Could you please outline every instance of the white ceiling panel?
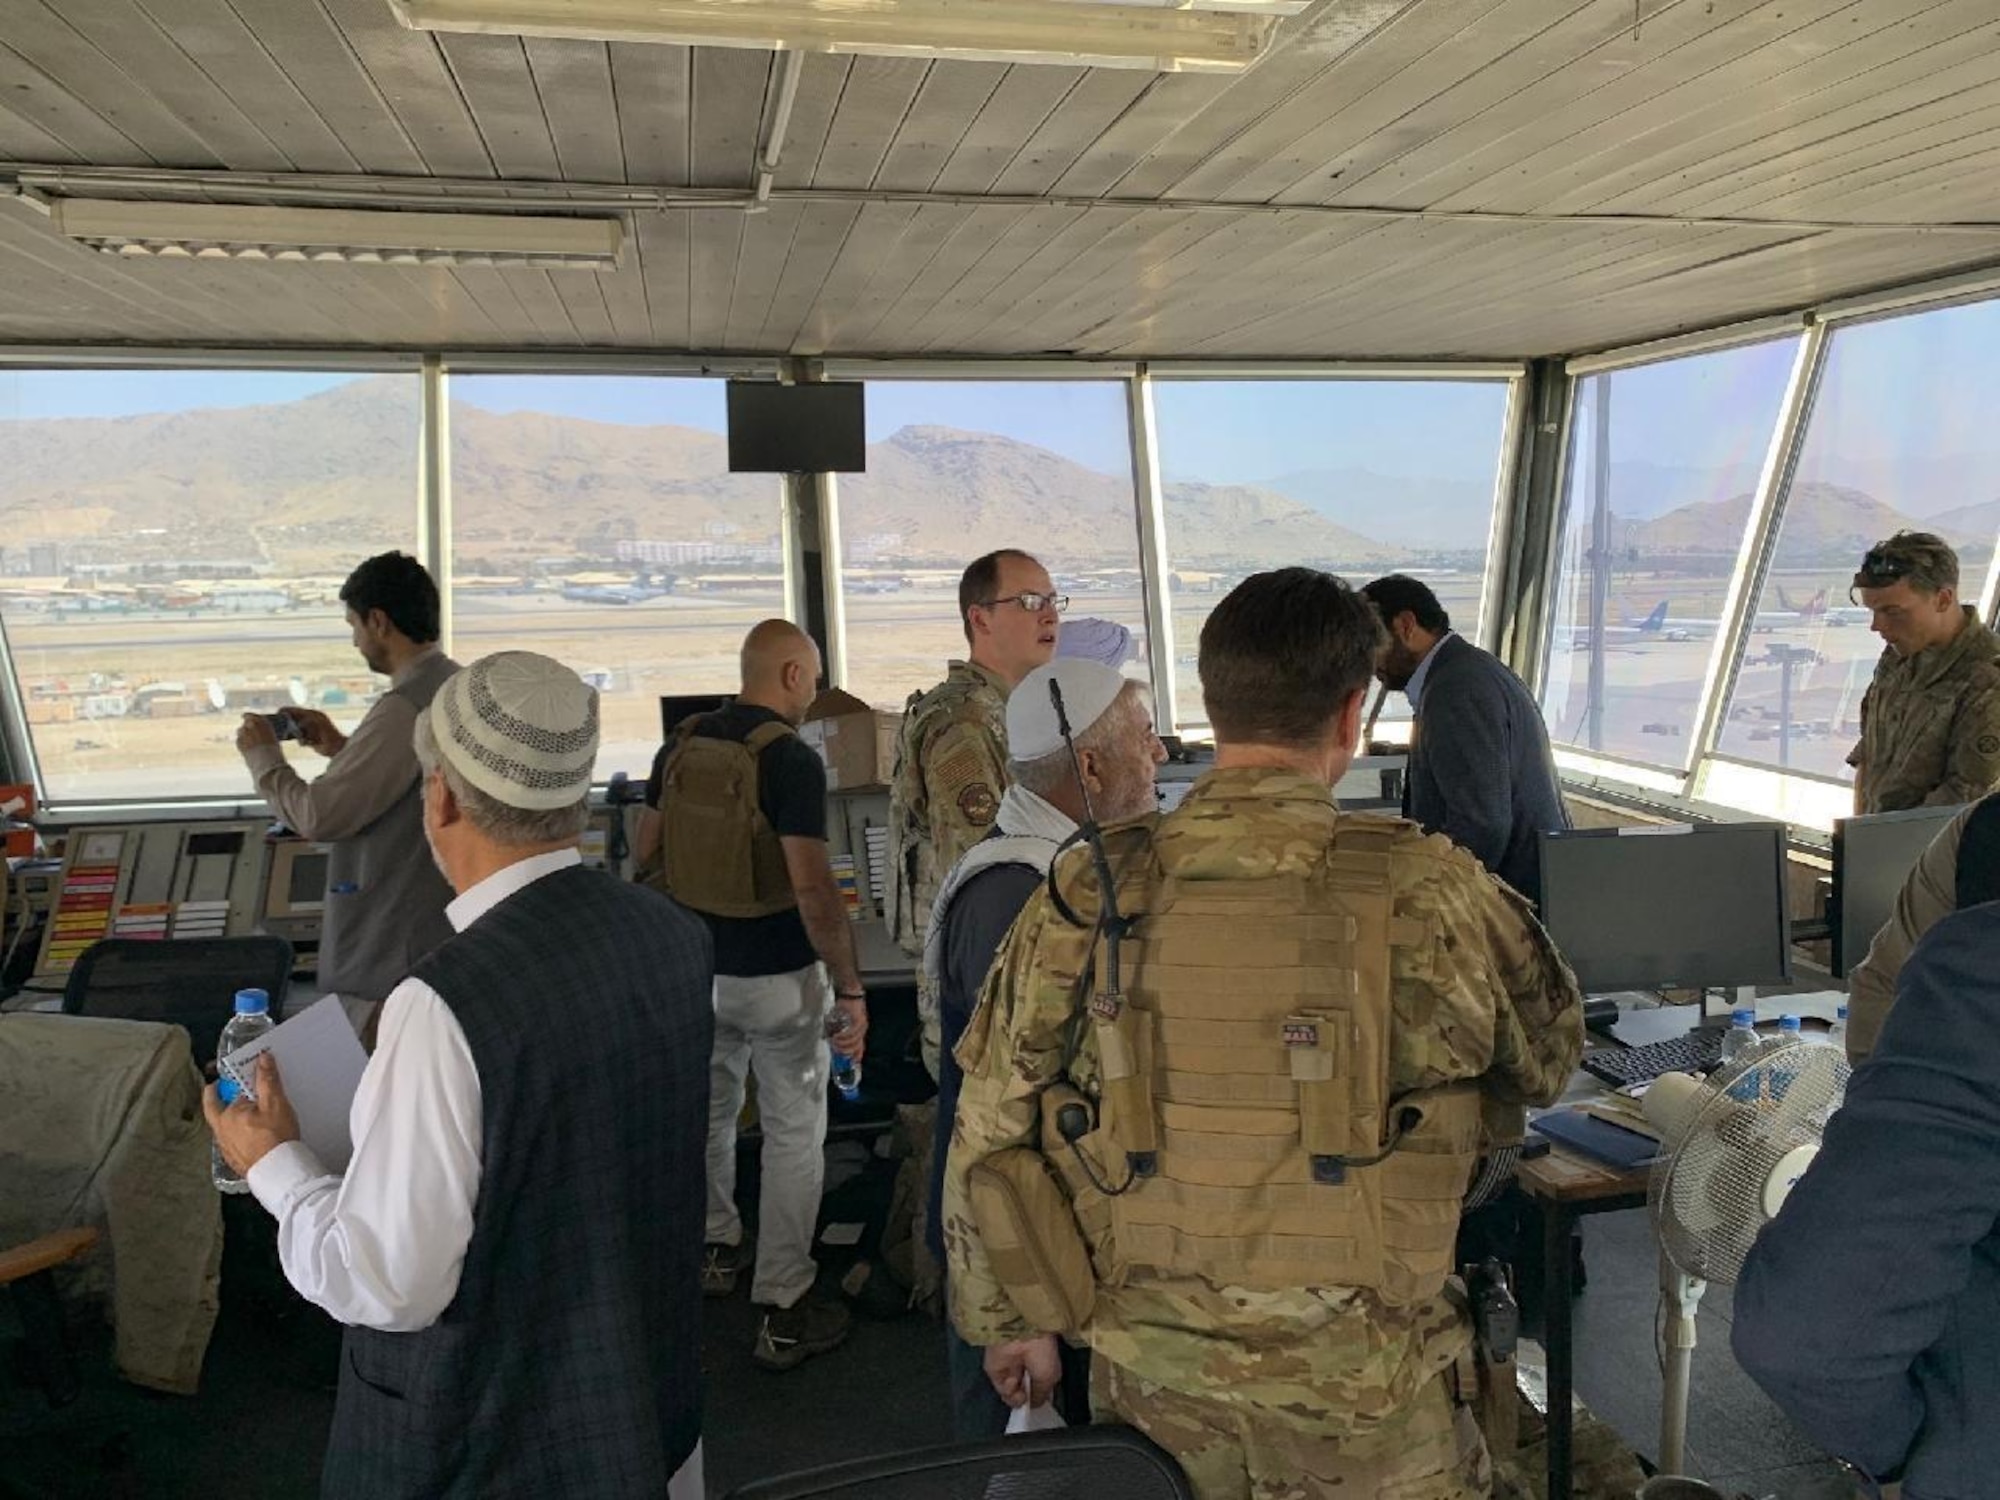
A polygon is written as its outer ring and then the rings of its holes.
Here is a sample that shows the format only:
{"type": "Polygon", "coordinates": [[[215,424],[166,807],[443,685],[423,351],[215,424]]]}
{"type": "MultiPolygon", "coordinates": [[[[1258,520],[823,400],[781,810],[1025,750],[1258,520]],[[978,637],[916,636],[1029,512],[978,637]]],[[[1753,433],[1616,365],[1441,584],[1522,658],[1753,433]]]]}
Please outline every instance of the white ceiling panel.
{"type": "Polygon", "coordinates": [[[1284,25],[1273,52],[1239,77],[866,57],[805,58],[768,203],[750,212],[782,74],[769,52],[406,31],[381,0],[19,0],[0,42],[0,176],[50,193],[318,203],[363,194],[397,206],[436,192],[626,218],[627,249],[615,272],[117,260],[69,243],[30,202],[0,202],[0,342],[678,350],[725,353],[1266,358],[1516,357],[1610,347],[2000,260],[2000,23],[1988,0],[1324,0],[1284,25]],[[85,168],[118,169],[117,187],[78,179],[85,168]]]}

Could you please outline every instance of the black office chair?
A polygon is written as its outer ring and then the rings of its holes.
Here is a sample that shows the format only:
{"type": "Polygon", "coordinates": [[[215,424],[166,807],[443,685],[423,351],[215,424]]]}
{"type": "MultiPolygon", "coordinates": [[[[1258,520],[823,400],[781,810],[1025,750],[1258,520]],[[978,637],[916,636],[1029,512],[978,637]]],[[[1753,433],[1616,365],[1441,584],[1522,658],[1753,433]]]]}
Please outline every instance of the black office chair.
{"type": "Polygon", "coordinates": [[[865,1458],[748,1483],[731,1491],[725,1500],[1194,1500],[1194,1491],[1174,1457],[1133,1428],[1115,1425],[1093,1425],[865,1458]]]}
{"type": "Polygon", "coordinates": [[[214,1056],[221,1030],[232,1014],[234,994],[242,988],[261,988],[269,993],[273,1018],[281,1018],[294,955],[290,943],[276,936],[253,935],[238,937],[155,940],[105,939],[88,948],[69,972],[62,1009],[69,1014],[173,1023],[188,1031],[196,1066],[205,1066],[214,1056]]]}

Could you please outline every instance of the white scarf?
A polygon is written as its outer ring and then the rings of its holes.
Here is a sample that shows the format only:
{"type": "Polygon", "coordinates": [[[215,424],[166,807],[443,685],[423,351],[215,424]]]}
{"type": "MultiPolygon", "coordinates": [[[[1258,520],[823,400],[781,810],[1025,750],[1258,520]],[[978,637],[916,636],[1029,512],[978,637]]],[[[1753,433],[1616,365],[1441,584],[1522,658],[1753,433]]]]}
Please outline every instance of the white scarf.
{"type": "Polygon", "coordinates": [[[934,1054],[938,1036],[939,987],[944,957],[943,924],[945,913],[958,890],[975,875],[998,864],[1020,864],[1046,875],[1061,842],[1075,832],[1077,824],[1054,805],[1016,783],[1007,787],[995,817],[999,835],[989,837],[972,846],[948,872],[934,900],[925,937],[918,997],[928,1055],[934,1054]]]}

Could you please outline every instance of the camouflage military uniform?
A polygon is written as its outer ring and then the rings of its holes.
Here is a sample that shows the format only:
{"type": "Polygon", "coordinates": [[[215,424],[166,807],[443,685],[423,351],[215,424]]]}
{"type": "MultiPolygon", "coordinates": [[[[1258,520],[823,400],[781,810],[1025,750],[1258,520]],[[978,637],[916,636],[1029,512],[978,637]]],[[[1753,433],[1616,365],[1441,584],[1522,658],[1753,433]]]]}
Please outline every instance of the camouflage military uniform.
{"type": "MultiPolygon", "coordinates": [[[[1203,1499],[1345,1492],[1445,1499],[1487,1493],[1491,1478],[1483,1447],[1468,1425],[1464,1373],[1472,1330],[1462,1303],[1447,1285],[1398,1305],[1366,1289],[1330,1284],[1261,1291],[1139,1269],[1117,1282],[1100,1275],[1087,1335],[1107,1373],[1101,1404],[1180,1452],[1203,1499]]],[[[1395,831],[1387,864],[1395,920],[1428,936],[1390,952],[1389,1096],[1475,1079],[1495,1106],[1552,1101],[1566,1084],[1581,1054],[1581,1002],[1574,980],[1524,902],[1454,846],[1397,819],[1368,820],[1395,831]]],[[[957,1057],[966,1071],[946,1177],[944,1214],[953,1320],[967,1341],[987,1345],[1032,1334],[995,1276],[969,1209],[968,1172],[1008,1146],[1040,1146],[1038,1092],[1063,1076],[1093,1098],[1102,1092],[1093,1029],[1074,1026],[1088,987],[1094,934],[1064,922],[1045,891],[1030,900],[997,959],[957,1057]]],[[[1171,816],[1138,820],[1160,837],[1208,834],[1244,850],[1242,882],[1297,873],[1321,855],[1342,819],[1324,785],[1290,771],[1245,768],[1209,772],[1171,816]]],[[[1079,851],[1058,868],[1065,888],[1090,885],[1079,851]]]]}
{"type": "Polygon", "coordinates": [[[1007,781],[1005,706],[1009,688],[996,674],[972,662],[952,661],[945,681],[908,701],[899,734],[891,783],[889,885],[884,908],[891,935],[911,957],[920,957],[931,906],[943,878],[967,849],[991,831],[1007,781]]]}
{"type": "Polygon", "coordinates": [[[1856,770],[1855,807],[1862,814],[1971,802],[2000,786],[2000,640],[1967,609],[1965,625],[1952,641],[1905,657],[1885,648],[1861,705],[1861,739],[1847,759],[1856,770]]]}

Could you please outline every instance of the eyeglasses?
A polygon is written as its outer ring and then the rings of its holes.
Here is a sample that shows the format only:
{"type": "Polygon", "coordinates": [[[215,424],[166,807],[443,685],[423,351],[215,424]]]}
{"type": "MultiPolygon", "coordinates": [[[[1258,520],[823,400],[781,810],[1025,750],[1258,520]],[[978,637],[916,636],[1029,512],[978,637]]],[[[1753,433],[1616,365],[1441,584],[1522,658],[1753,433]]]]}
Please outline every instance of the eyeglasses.
{"type": "Polygon", "coordinates": [[[981,601],[981,607],[994,608],[1007,603],[1017,604],[1024,612],[1037,614],[1050,607],[1059,614],[1066,612],[1070,602],[1070,596],[1027,591],[1011,596],[981,601]]]}

